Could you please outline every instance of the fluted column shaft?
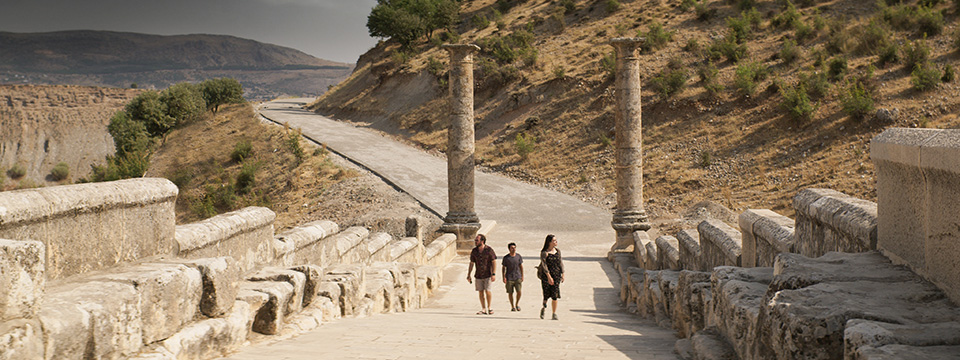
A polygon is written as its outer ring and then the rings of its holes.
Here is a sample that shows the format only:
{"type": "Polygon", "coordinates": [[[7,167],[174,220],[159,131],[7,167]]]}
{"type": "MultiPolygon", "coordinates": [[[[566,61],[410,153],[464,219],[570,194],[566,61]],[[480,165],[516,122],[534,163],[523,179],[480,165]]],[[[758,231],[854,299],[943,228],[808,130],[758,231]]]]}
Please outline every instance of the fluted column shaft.
{"type": "Polygon", "coordinates": [[[441,230],[456,233],[458,237],[458,249],[463,250],[472,248],[472,242],[480,226],[479,219],[475,211],[475,192],[474,181],[475,161],[474,102],[473,53],[480,48],[471,44],[443,45],[450,55],[449,81],[451,121],[448,131],[447,162],[448,190],[448,211],[441,230]]]}

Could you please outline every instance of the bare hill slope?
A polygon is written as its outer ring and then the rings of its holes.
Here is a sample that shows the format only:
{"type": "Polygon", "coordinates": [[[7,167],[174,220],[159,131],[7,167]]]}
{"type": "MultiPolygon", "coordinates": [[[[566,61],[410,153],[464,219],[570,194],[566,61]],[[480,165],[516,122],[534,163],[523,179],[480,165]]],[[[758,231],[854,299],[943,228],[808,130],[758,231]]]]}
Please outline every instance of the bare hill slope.
{"type": "MultiPolygon", "coordinates": [[[[486,168],[572,193],[602,205],[611,206],[613,198],[614,89],[608,66],[613,48],[607,44],[612,37],[637,36],[668,38],[662,48],[646,50],[642,56],[645,195],[653,215],[679,214],[685,207],[707,199],[735,208],[764,207],[792,215],[791,198],[800,188],[828,187],[867,199],[875,199],[875,181],[869,155],[869,139],[890,126],[958,127],[960,99],[955,79],[920,92],[912,83],[912,66],[904,63],[907,45],[922,43],[929,46],[931,66],[940,70],[957,63],[957,52],[953,45],[958,13],[951,3],[937,1],[929,12],[913,1],[885,10],[870,0],[800,0],[793,15],[784,1],[690,1],[686,10],[679,0],[590,1],[586,0],[542,1],[462,1],[459,42],[480,44],[483,49],[476,59],[477,160],[486,168]],[[809,119],[796,119],[781,105],[787,101],[781,90],[794,89],[802,77],[827,76],[834,61],[845,60],[846,68],[832,81],[823,80],[824,94],[810,101],[814,109],[809,119]],[[874,106],[863,120],[848,115],[843,106],[849,84],[862,80],[872,94],[874,106]],[[747,23],[743,45],[747,55],[737,63],[710,49],[730,36],[730,23],[747,23]],[[687,73],[675,94],[659,93],[657,77],[676,68],[687,73]],[[767,73],[754,79],[752,90],[746,90],[736,74],[749,64],[767,73]],[[925,16],[935,18],[939,14],[942,28],[938,34],[921,35],[925,16]],[[536,55],[502,61],[504,53],[526,51],[521,44],[527,35],[536,55]],[[897,47],[898,61],[881,63],[878,43],[897,47]],[[781,51],[787,41],[798,41],[796,61],[782,60],[781,51]],[[702,81],[696,74],[710,62],[717,70],[713,81],[702,81]],[[535,137],[531,155],[521,156],[525,144],[516,140],[519,134],[535,137]],[[880,23],[879,36],[869,37],[871,19],[880,23]],[[662,34],[648,34],[658,23],[664,25],[662,34]],[[722,86],[715,94],[707,90],[708,83],[722,86]],[[880,108],[895,116],[874,116],[880,108]],[[747,11],[751,4],[758,10],[751,16],[747,11]]],[[[310,105],[319,113],[364,124],[406,138],[424,148],[445,150],[447,118],[445,77],[448,55],[431,41],[406,52],[390,40],[362,55],[352,76],[310,105]]]]}

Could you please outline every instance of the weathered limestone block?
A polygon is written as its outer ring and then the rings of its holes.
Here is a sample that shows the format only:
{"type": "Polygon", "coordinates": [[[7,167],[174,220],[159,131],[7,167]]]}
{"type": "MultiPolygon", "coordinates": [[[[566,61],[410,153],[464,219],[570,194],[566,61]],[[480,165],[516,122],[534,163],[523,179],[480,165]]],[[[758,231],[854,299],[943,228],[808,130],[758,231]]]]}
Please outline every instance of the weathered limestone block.
{"type": "Polygon", "coordinates": [[[323,266],[327,266],[330,259],[324,257],[323,240],[339,232],[340,228],[336,223],[325,220],[321,220],[308,223],[291,229],[277,235],[275,241],[288,244],[277,250],[275,257],[282,257],[283,260],[278,263],[288,266],[295,264],[313,264],[323,266]]]}
{"type": "Polygon", "coordinates": [[[391,313],[395,310],[394,302],[396,294],[396,289],[393,285],[393,280],[386,275],[378,273],[376,274],[369,274],[365,284],[364,293],[364,297],[373,301],[373,305],[371,309],[372,313],[391,313]]]}
{"type": "Polygon", "coordinates": [[[425,249],[422,244],[417,238],[411,237],[404,237],[390,244],[389,249],[389,257],[383,261],[393,261],[402,263],[421,264],[423,261],[425,249]]]}
{"type": "Polygon", "coordinates": [[[0,323],[0,359],[8,360],[19,360],[44,359],[44,346],[42,329],[39,321],[35,319],[16,319],[14,320],[8,320],[0,323]]]}
{"type": "Polygon", "coordinates": [[[320,285],[323,281],[323,275],[325,274],[325,270],[319,266],[311,265],[298,265],[289,269],[304,274],[305,279],[302,302],[302,306],[305,307],[311,304],[318,295],[320,285]]]}
{"type": "Polygon", "coordinates": [[[759,345],[758,332],[758,318],[764,303],[764,296],[773,277],[773,268],[752,268],[716,267],[711,276],[711,281],[713,290],[714,308],[718,331],[730,344],[741,359],[756,359],[759,345]]]}
{"type": "Polygon", "coordinates": [[[698,225],[698,230],[701,243],[701,258],[707,268],[711,268],[718,266],[741,266],[741,254],[742,250],[741,235],[739,231],[719,220],[713,219],[706,219],[698,225]]]}
{"type": "Polygon", "coordinates": [[[431,295],[435,290],[439,289],[442,279],[442,270],[440,267],[432,265],[422,265],[417,267],[417,275],[418,279],[424,280],[426,287],[431,295]]]}
{"type": "Polygon", "coordinates": [[[663,314],[656,318],[659,326],[669,329],[673,328],[672,319],[675,295],[679,280],[679,272],[671,270],[663,270],[659,272],[659,278],[657,283],[659,286],[659,298],[654,300],[660,304],[655,304],[655,309],[663,308],[663,314]]]}
{"type": "Polygon", "coordinates": [[[352,264],[362,262],[370,256],[365,247],[357,247],[362,243],[370,236],[369,230],[362,227],[351,227],[331,237],[329,241],[333,244],[338,262],[342,264],[352,264]]]}
{"type": "Polygon", "coordinates": [[[241,277],[239,264],[231,257],[215,257],[182,262],[187,266],[198,270],[201,276],[202,284],[202,294],[200,302],[200,312],[209,317],[219,317],[230,312],[237,295],[238,283],[241,277]]]}
{"type": "Polygon", "coordinates": [[[683,338],[678,340],[677,340],[674,346],[674,353],[676,353],[679,359],[684,360],[695,360],[695,356],[693,352],[693,349],[691,340],[687,338],[683,338]]]}
{"type": "Polygon", "coordinates": [[[644,260],[643,267],[648,270],[661,270],[660,266],[658,262],[659,256],[656,245],[655,241],[650,241],[645,244],[645,253],[646,257],[644,260]]]}
{"type": "Polygon", "coordinates": [[[859,359],[870,360],[889,360],[912,359],[960,359],[960,346],[926,346],[922,347],[896,344],[882,346],[879,348],[872,348],[868,347],[861,350],[859,359]]]}
{"type": "Polygon", "coordinates": [[[842,358],[844,351],[844,329],[849,320],[862,319],[901,324],[917,324],[956,321],[960,320],[960,312],[939,289],[915,275],[911,277],[908,270],[894,265],[877,252],[851,254],[831,253],[815,260],[792,254],[778,255],[775,277],[765,298],[760,322],[762,346],[760,356],[786,358],[831,359],[842,358]]]}
{"type": "Polygon", "coordinates": [[[0,239],[0,321],[21,318],[34,318],[39,310],[39,301],[43,295],[45,283],[44,267],[45,255],[45,245],[38,241],[21,241],[0,239]]]}
{"type": "MultiPolygon", "coordinates": [[[[929,347],[948,346],[960,350],[960,322],[901,325],[860,319],[848,320],[844,333],[844,359],[851,360],[866,359],[874,357],[873,353],[878,349],[882,349],[888,345],[901,345],[911,347],[929,347]]],[[[960,351],[951,353],[956,357],[960,357],[960,351]]]]}
{"type": "Polygon", "coordinates": [[[332,310],[329,313],[325,311],[325,316],[324,320],[328,321],[336,318],[340,318],[343,315],[344,301],[339,283],[325,280],[318,285],[317,298],[320,302],[320,307],[326,310],[332,310]],[[328,308],[327,302],[330,304],[328,308]]]}
{"type": "Polygon", "coordinates": [[[175,252],[174,229],[175,224],[174,205],[179,190],[170,180],[155,178],[140,178],[109,182],[69,185],[0,192],[0,239],[40,241],[46,245],[45,276],[49,281],[96,270],[109,268],[118,264],[157,255],[168,255],[175,252]]]}
{"type": "Polygon", "coordinates": [[[646,254],[646,244],[650,243],[651,239],[649,238],[649,234],[645,231],[639,230],[641,231],[634,231],[632,235],[634,244],[633,251],[635,260],[637,264],[641,267],[645,268],[646,254]]]}
{"type": "Polygon", "coordinates": [[[143,344],[149,344],[167,338],[178,331],[182,326],[195,318],[199,309],[203,290],[202,278],[199,270],[181,264],[161,263],[151,263],[122,268],[113,273],[95,275],[88,279],[94,281],[111,281],[129,284],[135,288],[139,298],[141,324],[143,344]]]}
{"type": "Polygon", "coordinates": [[[176,241],[179,247],[178,257],[188,259],[208,258],[226,256],[233,257],[238,263],[243,274],[255,269],[259,266],[271,263],[275,260],[276,253],[272,247],[274,243],[274,230],[273,225],[276,215],[273,211],[263,207],[248,207],[239,210],[215,216],[200,222],[176,226],[176,241]]]}
{"type": "Polygon", "coordinates": [[[621,303],[628,303],[630,295],[629,275],[627,269],[636,265],[632,254],[620,251],[613,251],[607,256],[612,257],[614,268],[617,272],[619,276],[619,285],[620,289],[619,294],[621,303]]]}
{"type": "Polygon", "coordinates": [[[340,287],[343,301],[342,306],[343,316],[351,315],[355,315],[354,310],[361,305],[361,302],[364,297],[365,281],[365,274],[363,265],[357,264],[352,265],[339,265],[329,268],[324,278],[327,281],[337,282],[340,287]]]}
{"type": "Polygon", "coordinates": [[[457,236],[453,234],[448,233],[438,237],[425,247],[425,264],[440,266],[444,266],[450,262],[457,254],[457,249],[456,244],[457,240],[457,236]]]}
{"type": "Polygon", "coordinates": [[[960,203],[957,199],[960,191],[960,132],[955,129],[943,130],[894,128],[886,130],[871,141],[871,156],[876,166],[879,208],[878,237],[878,248],[895,263],[908,265],[919,274],[944,290],[954,303],[960,303],[960,236],[956,214],[960,212],[960,203]]]}
{"type": "MultiPolygon", "coordinates": [[[[251,329],[255,332],[267,335],[272,335],[276,334],[283,328],[285,321],[285,315],[288,313],[287,306],[290,302],[294,294],[294,287],[290,282],[282,281],[245,281],[240,283],[241,294],[245,291],[253,291],[262,293],[267,295],[267,299],[257,310],[251,329]]],[[[245,301],[251,297],[247,296],[243,300],[245,301]]]]}
{"type": "Polygon", "coordinates": [[[644,283],[645,283],[646,270],[636,267],[628,267],[629,281],[629,287],[630,295],[628,301],[628,311],[634,312],[643,317],[653,316],[652,315],[651,309],[640,309],[640,297],[645,295],[644,283]]]}
{"type": "Polygon", "coordinates": [[[389,245],[393,242],[393,237],[387,233],[381,232],[374,233],[364,240],[360,248],[364,248],[361,254],[370,254],[362,257],[362,261],[367,262],[389,261],[390,253],[390,249],[389,245]]]}
{"type": "Polygon", "coordinates": [[[231,312],[224,318],[205,319],[188,325],[172,336],[161,342],[163,349],[175,356],[176,359],[194,359],[199,360],[225,356],[232,350],[239,348],[246,340],[253,320],[250,316],[250,309],[248,303],[241,301],[237,301],[231,308],[231,312]]]}
{"type": "Polygon", "coordinates": [[[39,319],[42,324],[46,359],[117,359],[136,354],[143,345],[140,296],[134,286],[127,283],[113,282],[89,282],[74,282],[48,287],[39,314],[39,319]]]}
{"type": "Polygon", "coordinates": [[[364,297],[354,310],[353,316],[359,318],[368,317],[374,314],[379,313],[379,308],[376,303],[375,299],[364,297]]]}
{"type": "Polygon", "coordinates": [[[247,280],[251,282],[288,282],[292,287],[292,293],[286,298],[288,302],[283,305],[284,315],[288,315],[300,311],[303,306],[303,300],[305,297],[306,275],[302,272],[294,270],[290,270],[279,268],[265,268],[250,276],[247,280]]]}
{"type": "Polygon", "coordinates": [[[405,220],[405,237],[415,238],[417,241],[422,243],[422,239],[424,239],[424,231],[425,219],[419,216],[415,215],[409,215],[405,220]]]}
{"type": "Polygon", "coordinates": [[[743,252],[741,260],[744,267],[772,267],[777,254],[785,252],[796,253],[796,238],[794,232],[795,221],[791,219],[766,209],[749,209],[740,214],[738,221],[742,235],[743,252]]]}
{"type": "Polygon", "coordinates": [[[678,332],[678,336],[685,338],[706,327],[704,304],[702,302],[702,297],[698,294],[705,287],[709,287],[711,274],[707,272],[701,272],[686,270],[681,270],[679,274],[676,292],[674,294],[674,305],[672,309],[672,318],[674,327],[678,332]]]}
{"type": "Polygon", "coordinates": [[[397,286],[396,291],[398,299],[396,311],[407,311],[421,307],[421,301],[420,292],[418,292],[418,284],[416,269],[418,265],[410,263],[396,263],[400,270],[400,286],[397,286]]]}
{"type": "Polygon", "coordinates": [[[315,329],[323,324],[323,316],[322,309],[315,307],[307,307],[294,316],[290,317],[286,323],[282,334],[298,334],[315,329]]]}
{"type": "Polygon", "coordinates": [[[657,238],[656,242],[658,258],[658,263],[661,269],[670,270],[679,270],[681,269],[679,261],[679,242],[675,237],[665,235],[657,238]]]}
{"type": "Polygon", "coordinates": [[[330,299],[326,297],[319,297],[311,306],[318,308],[322,311],[322,322],[329,322],[341,318],[341,308],[330,299]]]}
{"type": "Polygon", "coordinates": [[[819,257],[831,251],[846,252],[862,252],[877,249],[877,203],[855,198],[833,190],[811,188],[800,191],[794,198],[793,203],[796,210],[796,251],[808,257],[819,257]]]}
{"type": "Polygon", "coordinates": [[[677,233],[676,237],[680,245],[679,250],[679,259],[682,269],[686,270],[703,271],[707,271],[713,269],[707,267],[701,259],[701,249],[699,232],[695,229],[684,229],[677,233]]]}
{"type": "MultiPolygon", "coordinates": [[[[247,304],[248,314],[249,319],[253,321],[263,305],[269,301],[269,294],[254,290],[252,286],[245,288],[243,286],[244,282],[239,282],[238,287],[237,296],[236,300],[247,304]]],[[[252,329],[252,322],[251,327],[252,329]]]]}
{"type": "Polygon", "coordinates": [[[738,360],[737,354],[727,341],[719,334],[716,328],[709,328],[695,333],[691,339],[694,356],[698,360],[738,360]]]}

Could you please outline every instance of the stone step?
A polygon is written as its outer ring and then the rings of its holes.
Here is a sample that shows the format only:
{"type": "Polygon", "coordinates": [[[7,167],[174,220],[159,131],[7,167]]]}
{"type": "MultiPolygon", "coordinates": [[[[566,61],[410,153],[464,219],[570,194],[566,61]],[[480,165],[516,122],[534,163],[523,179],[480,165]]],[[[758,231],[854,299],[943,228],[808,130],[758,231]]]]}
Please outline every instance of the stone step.
{"type": "Polygon", "coordinates": [[[709,270],[701,259],[701,254],[700,237],[699,232],[695,229],[685,229],[677,232],[676,237],[680,245],[679,250],[679,259],[682,269],[698,271],[707,271],[709,270]]]}
{"type": "Polygon", "coordinates": [[[692,346],[693,358],[697,360],[739,360],[735,351],[718,332],[716,328],[711,327],[700,331],[694,334],[690,339],[692,346]]]}
{"type": "Polygon", "coordinates": [[[741,266],[742,238],[740,231],[728,225],[722,221],[714,219],[706,219],[698,225],[698,230],[700,238],[702,266],[707,269],[711,269],[717,266],[741,266]]]}
{"type": "Polygon", "coordinates": [[[960,358],[960,323],[955,322],[905,325],[858,319],[854,319],[847,322],[844,334],[844,359],[850,360],[869,359],[886,359],[923,358],[927,359],[942,358],[960,358]]]}
{"type": "Polygon", "coordinates": [[[357,264],[351,265],[337,265],[328,268],[324,277],[324,282],[334,282],[340,289],[340,303],[342,311],[341,316],[351,316],[355,315],[355,311],[364,298],[365,278],[364,265],[357,264]]]}
{"type": "Polygon", "coordinates": [[[709,293],[711,284],[710,279],[711,274],[707,272],[684,270],[679,273],[677,288],[674,294],[674,305],[672,309],[672,322],[679,337],[686,338],[709,325],[706,320],[712,308],[712,304],[704,302],[703,291],[709,293]]]}
{"type": "Polygon", "coordinates": [[[758,321],[765,294],[773,277],[773,268],[756,268],[716,267],[711,275],[712,298],[714,302],[714,319],[718,333],[728,342],[741,359],[757,359],[756,353],[759,345],[758,337],[758,321]]]}
{"type": "Polygon", "coordinates": [[[672,236],[665,235],[657,238],[655,241],[657,248],[658,257],[657,262],[660,269],[669,270],[679,270],[681,269],[679,256],[680,258],[679,249],[680,245],[678,239],[672,236]]]}

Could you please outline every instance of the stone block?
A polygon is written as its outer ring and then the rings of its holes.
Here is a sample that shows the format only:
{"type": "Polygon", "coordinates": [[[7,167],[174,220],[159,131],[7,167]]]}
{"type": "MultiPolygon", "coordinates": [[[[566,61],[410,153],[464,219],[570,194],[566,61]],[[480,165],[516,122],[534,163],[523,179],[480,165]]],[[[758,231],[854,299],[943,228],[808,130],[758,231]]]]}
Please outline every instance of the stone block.
{"type": "MultiPolygon", "coordinates": [[[[960,346],[960,323],[955,322],[922,324],[895,324],[859,319],[848,320],[844,333],[844,359],[849,360],[871,358],[867,353],[877,349],[881,349],[888,345],[904,345],[912,347],[960,346]]],[[[956,356],[960,356],[960,352],[955,352],[956,356]]]]}
{"type": "Polygon", "coordinates": [[[238,283],[241,278],[240,267],[232,257],[218,257],[216,258],[206,258],[183,262],[187,266],[198,270],[201,276],[202,284],[202,294],[200,302],[200,310],[206,317],[220,317],[229,312],[234,304],[237,293],[238,283]]]}
{"type": "Polygon", "coordinates": [[[361,262],[369,256],[369,252],[363,251],[367,248],[355,248],[363,242],[370,234],[369,230],[363,227],[351,227],[331,237],[329,241],[332,243],[336,251],[336,254],[339,259],[339,263],[346,264],[352,264],[361,262]]]}
{"type": "Polygon", "coordinates": [[[416,290],[418,289],[417,282],[416,264],[406,263],[397,263],[400,270],[400,285],[396,287],[398,301],[396,311],[407,311],[421,307],[420,293],[416,290]]]}
{"type": "Polygon", "coordinates": [[[139,352],[143,344],[140,297],[138,291],[130,283],[85,281],[63,284],[47,288],[39,314],[39,319],[43,330],[45,359],[116,359],[134,355],[139,352]]]}
{"type": "Polygon", "coordinates": [[[423,263],[424,248],[421,242],[415,238],[411,237],[404,237],[390,244],[389,249],[389,256],[383,261],[394,261],[402,263],[406,263],[419,264],[423,263]]]}
{"type": "Polygon", "coordinates": [[[661,268],[667,270],[680,270],[679,253],[679,241],[671,236],[666,235],[658,237],[655,241],[657,246],[658,262],[661,268]]]}
{"type": "Polygon", "coordinates": [[[426,281],[426,288],[432,292],[436,290],[440,287],[442,279],[442,270],[440,267],[431,265],[422,265],[417,267],[417,274],[418,278],[426,281]]]}
{"type": "Polygon", "coordinates": [[[318,308],[322,310],[323,322],[329,322],[341,318],[341,308],[336,304],[330,298],[324,297],[320,297],[315,303],[310,305],[318,308]]]}
{"type": "Polygon", "coordinates": [[[199,310],[203,289],[202,277],[199,270],[180,264],[151,263],[117,269],[116,272],[91,276],[88,280],[97,281],[113,281],[131,285],[138,292],[143,344],[149,344],[164,339],[175,333],[185,324],[193,320],[199,310]]]}
{"type": "Polygon", "coordinates": [[[39,321],[35,319],[16,319],[14,320],[8,320],[0,323],[0,359],[7,360],[22,360],[44,359],[44,348],[43,335],[39,321]]]}
{"type": "Polygon", "coordinates": [[[690,339],[682,338],[677,341],[674,346],[674,353],[676,353],[679,359],[684,360],[695,360],[692,345],[690,339]]]}
{"type": "Polygon", "coordinates": [[[337,308],[338,317],[342,314],[342,310],[344,301],[339,283],[328,281],[323,281],[317,285],[317,298],[325,298],[331,300],[331,302],[335,304],[337,308]]]}
{"type": "Polygon", "coordinates": [[[342,307],[343,311],[342,316],[355,315],[354,311],[361,303],[364,297],[365,281],[365,274],[363,265],[355,264],[353,265],[339,265],[329,268],[325,277],[325,281],[329,281],[337,283],[340,287],[343,301],[342,307]]]}
{"type": "Polygon", "coordinates": [[[252,271],[260,266],[272,263],[275,259],[276,251],[272,248],[275,244],[273,225],[276,215],[273,211],[263,207],[248,207],[239,210],[218,215],[193,224],[181,225],[176,226],[176,240],[179,246],[178,257],[186,259],[194,259],[227,256],[234,258],[238,262],[242,274],[252,271]]]}
{"type": "Polygon", "coordinates": [[[389,246],[394,240],[392,236],[383,232],[371,233],[366,239],[363,240],[363,241],[355,251],[359,251],[358,254],[359,262],[366,262],[364,263],[389,261],[390,253],[389,254],[390,247],[389,246]]]}
{"type": "Polygon", "coordinates": [[[711,274],[707,272],[700,272],[687,270],[679,271],[677,288],[674,294],[674,305],[672,309],[673,328],[677,330],[679,336],[684,338],[692,336],[695,332],[705,328],[705,310],[699,293],[704,286],[709,287],[711,274]]]}
{"type": "Polygon", "coordinates": [[[627,284],[629,289],[629,293],[628,304],[635,304],[637,311],[641,316],[646,317],[653,313],[649,309],[641,309],[639,300],[641,296],[644,296],[646,291],[644,287],[646,272],[646,270],[636,267],[631,267],[627,269],[629,277],[627,284]]]}
{"type": "Polygon", "coordinates": [[[288,313],[287,306],[290,303],[294,293],[294,287],[290,282],[282,281],[245,281],[240,283],[241,295],[244,290],[259,292],[267,295],[267,299],[256,311],[252,325],[252,331],[267,335],[272,335],[277,334],[283,328],[285,321],[285,317],[288,313]]]}
{"type": "Polygon", "coordinates": [[[248,277],[247,281],[254,282],[285,282],[290,284],[292,288],[292,293],[286,298],[288,302],[283,305],[284,312],[283,315],[288,315],[299,311],[303,306],[303,300],[305,297],[306,275],[299,271],[280,268],[265,268],[248,277]]]}
{"type": "Polygon", "coordinates": [[[670,329],[673,328],[673,315],[675,304],[675,294],[677,291],[679,279],[679,272],[672,270],[663,270],[658,273],[659,277],[658,281],[660,298],[657,300],[662,304],[664,321],[658,319],[658,324],[662,327],[670,329]]]}
{"type": "Polygon", "coordinates": [[[844,330],[849,320],[862,319],[901,324],[919,324],[960,320],[960,312],[938,288],[916,276],[910,277],[907,270],[892,264],[876,252],[854,254],[832,253],[818,259],[806,259],[789,254],[781,254],[778,258],[777,273],[765,298],[760,321],[762,346],[760,356],[774,356],[782,358],[830,359],[842,358],[844,352],[844,330]],[[787,260],[795,263],[787,267],[787,260]]]}
{"type": "Polygon", "coordinates": [[[446,266],[457,254],[457,249],[456,244],[457,240],[457,236],[453,234],[447,233],[438,237],[425,247],[425,264],[439,266],[446,266]]]}
{"type": "Polygon", "coordinates": [[[758,331],[758,321],[766,291],[773,277],[773,268],[752,268],[716,267],[711,276],[715,316],[717,320],[717,330],[724,337],[741,359],[755,359],[759,350],[758,331]]]}
{"type": "Polygon", "coordinates": [[[797,252],[795,247],[796,239],[794,232],[794,220],[766,209],[748,209],[739,215],[739,224],[742,235],[743,250],[742,263],[744,267],[771,267],[777,254],[784,252],[797,252]]]}
{"type": "Polygon", "coordinates": [[[261,308],[269,300],[269,296],[265,293],[254,290],[252,286],[248,286],[247,288],[243,288],[243,281],[238,284],[238,290],[236,300],[246,303],[249,311],[248,318],[254,319],[261,308]]]}
{"type": "Polygon", "coordinates": [[[634,245],[633,250],[635,260],[639,267],[645,267],[646,255],[646,244],[651,242],[651,239],[646,231],[635,231],[632,233],[634,245]]]}
{"type": "Polygon", "coordinates": [[[708,269],[718,266],[741,266],[741,258],[742,246],[741,233],[736,229],[719,220],[713,219],[706,219],[698,225],[698,230],[701,246],[701,259],[708,269]]]}
{"type": "Polygon", "coordinates": [[[43,295],[45,283],[44,263],[45,259],[45,247],[43,243],[36,241],[21,241],[0,239],[0,321],[22,318],[34,318],[39,310],[39,302],[43,295]]]}
{"type": "Polygon", "coordinates": [[[926,346],[922,347],[896,344],[891,345],[886,345],[879,348],[865,348],[861,350],[857,359],[868,360],[889,360],[912,359],[960,359],[960,346],[926,346]]]}
{"type": "Polygon", "coordinates": [[[677,232],[676,237],[679,243],[679,256],[681,268],[685,270],[702,271],[706,271],[712,269],[706,267],[701,259],[701,249],[699,232],[695,229],[685,229],[677,232]]]}
{"type": "Polygon", "coordinates": [[[157,255],[168,255],[175,252],[174,233],[174,204],[179,190],[170,180],[154,178],[139,178],[109,182],[68,185],[0,192],[0,239],[40,241],[46,245],[45,274],[47,280],[55,280],[157,255]]]}
{"type": "Polygon", "coordinates": [[[709,328],[694,334],[691,340],[693,351],[696,360],[738,360],[737,354],[731,346],[722,337],[715,328],[709,328]]]}
{"type": "Polygon", "coordinates": [[[249,305],[242,301],[237,301],[231,308],[229,315],[223,318],[207,319],[192,323],[186,326],[177,333],[161,342],[161,346],[168,352],[174,355],[176,359],[207,359],[221,357],[238,348],[246,341],[248,332],[252,325],[249,305]]]}
{"type": "Polygon", "coordinates": [[[797,252],[808,257],[819,257],[831,251],[848,252],[862,252],[876,249],[877,239],[877,207],[875,203],[853,197],[833,190],[811,188],[800,191],[794,198],[793,204],[796,210],[796,226],[795,230],[797,239],[796,248],[797,252]]]}
{"type": "Polygon", "coordinates": [[[303,294],[302,306],[305,307],[312,303],[318,295],[320,285],[323,281],[323,277],[325,273],[324,269],[318,266],[312,265],[301,265],[290,268],[290,269],[304,274],[305,280],[303,294]]]}
{"type": "Polygon", "coordinates": [[[661,270],[660,266],[658,262],[659,256],[656,245],[655,241],[651,241],[644,244],[645,248],[645,253],[646,257],[643,263],[643,267],[648,270],[661,270]]]}
{"type": "Polygon", "coordinates": [[[294,249],[292,254],[285,255],[285,259],[292,259],[285,263],[286,267],[296,264],[311,264],[321,266],[330,266],[328,265],[339,263],[339,255],[335,247],[335,241],[331,238],[341,230],[337,224],[330,221],[323,220],[309,223],[286,231],[277,237],[286,242],[291,242],[294,249]]]}
{"type": "Polygon", "coordinates": [[[424,238],[424,220],[422,217],[415,215],[409,215],[405,220],[405,237],[411,237],[416,239],[421,242],[424,238]]]}
{"type": "Polygon", "coordinates": [[[373,313],[389,313],[394,312],[395,289],[393,286],[393,281],[380,274],[378,274],[367,278],[364,290],[364,298],[374,301],[370,311],[373,313]]]}

